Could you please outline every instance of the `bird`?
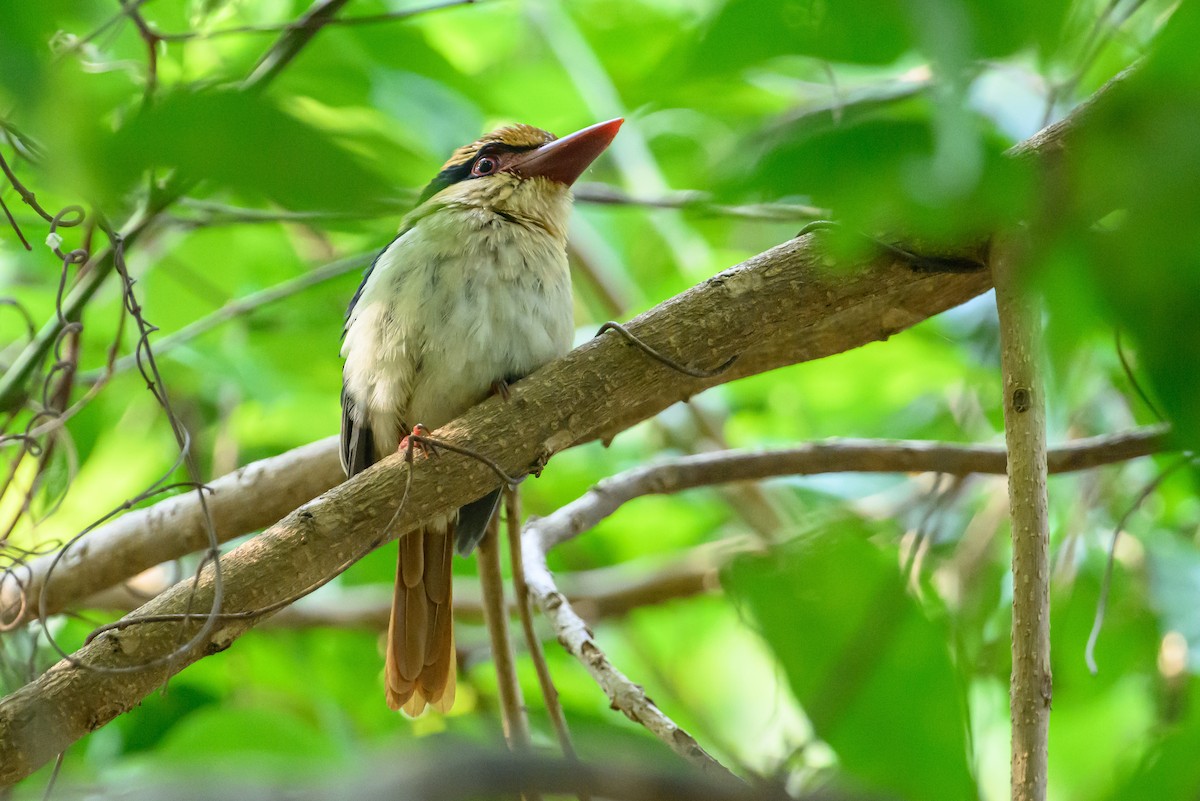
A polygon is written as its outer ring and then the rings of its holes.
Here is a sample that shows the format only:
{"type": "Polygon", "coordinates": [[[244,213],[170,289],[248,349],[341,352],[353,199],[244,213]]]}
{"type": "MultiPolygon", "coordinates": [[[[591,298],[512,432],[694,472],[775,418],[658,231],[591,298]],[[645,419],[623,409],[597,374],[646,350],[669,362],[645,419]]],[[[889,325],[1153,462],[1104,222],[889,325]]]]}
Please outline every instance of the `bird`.
{"type": "MultiPolygon", "coordinates": [[[[574,332],[573,302],[566,246],[573,183],[611,143],[623,121],[619,118],[592,125],[560,139],[534,126],[517,124],[499,128],[454,151],[402,221],[398,234],[375,258],[349,304],[342,337],[341,463],[349,478],[390,454],[404,448],[415,427],[437,429],[496,392],[507,397],[507,386],[570,350],[574,332]]],[[[499,503],[499,488],[445,518],[430,522],[401,538],[386,647],[385,678],[387,706],[415,717],[429,707],[444,713],[453,706],[457,670],[452,622],[452,553],[468,556],[480,541],[499,503]]]]}

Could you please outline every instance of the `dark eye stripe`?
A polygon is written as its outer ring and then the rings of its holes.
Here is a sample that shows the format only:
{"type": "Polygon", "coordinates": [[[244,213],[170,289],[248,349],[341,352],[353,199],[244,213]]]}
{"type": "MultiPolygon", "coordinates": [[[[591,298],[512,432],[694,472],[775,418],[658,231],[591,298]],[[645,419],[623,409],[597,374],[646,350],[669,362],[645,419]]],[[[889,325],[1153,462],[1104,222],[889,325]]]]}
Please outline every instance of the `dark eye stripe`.
{"type": "Polygon", "coordinates": [[[470,158],[461,163],[445,167],[425,188],[419,197],[417,205],[421,204],[444,189],[458,182],[472,178],[471,171],[474,164],[480,155],[499,153],[512,153],[527,152],[541,146],[537,144],[518,146],[506,144],[501,142],[487,142],[470,158]]]}
{"type": "Polygon", "coordinates": [[[421,204],[442,190],[469,177],[474,160],[472,159],[460,164],[445,168],[426,186],[419,197],[417,205],[421,204]]]}

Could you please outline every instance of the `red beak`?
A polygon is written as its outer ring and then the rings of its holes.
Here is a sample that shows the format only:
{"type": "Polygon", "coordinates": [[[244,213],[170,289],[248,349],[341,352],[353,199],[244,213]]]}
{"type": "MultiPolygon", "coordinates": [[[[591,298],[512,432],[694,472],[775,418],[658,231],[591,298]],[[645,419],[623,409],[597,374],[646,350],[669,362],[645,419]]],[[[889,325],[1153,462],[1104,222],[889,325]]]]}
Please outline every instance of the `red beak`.
{"type": "Polygon", "coordinates": [[[623,122],[623,117],[593,125],[551,142],[520,156],[508,168],[522,177],[542,176],[569,186],[573,184],[590,165],[610,144],[623,122]]]}

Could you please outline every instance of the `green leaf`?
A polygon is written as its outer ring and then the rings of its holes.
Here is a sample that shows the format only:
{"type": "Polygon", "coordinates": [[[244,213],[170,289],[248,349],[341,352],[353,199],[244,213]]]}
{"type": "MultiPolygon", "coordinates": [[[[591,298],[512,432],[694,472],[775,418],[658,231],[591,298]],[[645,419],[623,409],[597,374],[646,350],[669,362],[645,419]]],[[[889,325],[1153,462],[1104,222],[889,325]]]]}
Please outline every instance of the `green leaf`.
{"type": "Polygon", "coordinates": [[[694,64],[700,72],[735,71],[777,56],[802,55],[833,61],[880,65],[892,63],[910,50],[919,50],[927,57],[952,69],[976,59],[1002,57],[1034,45],[1045,53],[1057,43],[1069,6],[1067,0],[940,0],[908,4],[897,0],[778,0],[768,3],[757,0],[729,0],[711,22],[699,46],[694,64]]]}
{"type": "Polygon", "coordinates": [[[102,177],[101,191],[111,200],[132,188],[147,170],[174,170],[185,180],[208,182],[254,199],[267,199],[289,209],[368,210],[391,189],[380,176],[338,144],[329,134],[286,113],[267,97],[226,90],[176,91],[137,114],[108,139],[98,143],[97,168],[102,177]]]}
{"type": "Polygon", "coordinates": [[[1200,704],[1200,687],[1194,682],[1183,704],[1193,712],[1188,719],[1163,731],[1136,769],[1118,792],[1111,796],[1111,801],[1141,801],[1145,799],[1192,799],[1200,795],[1200,760],[1196,757],[1200,749],[1200,718],[1194,711],[1200,704]]]}
{"type": "Polygon", "coordinates": [[[1059,263],[1077,267],[1074,281],[1057,280],[1048,286],[1051,308],[1072,309],[1093,286],[1101,304],[1100,314],[1132,336],[1144,370],[1180,445],[1192,448],[1200,446],[1200,412],[1194,400],[1200,396],[1200,373],[1189,367],[1200,363],[1200,323],[1195,312],[1195,299],[1200,297],[1200,216],[1200,148],[1200,52],[1193,46],[1200,36],[1200,9],[1184,4],[1170,21],[1155,56],[1099,103],[1070,149],[1066,185],[1055,190],[1067,203],[1055,213],[1061,223],[1057,243],[1059,263]]]}
{"type": "Polygon", "coordinates": [[[979,235],[1020,218],[1029,205],[1033,183],[1027,165],[1003,156],[1008,143],[989,129],[984,121],[959,112],[946,125],[922,98],[914,98],[879,113],[836,127],[805,117],[776,131],[762,147],[747,146],[750,153],[758,152],[752,167],[736,179],[742,186],[775,197],[804,196],[820,207],[833,209],[835,218],[851,228],[864,231],[895,231],[936,241],[957,241],[979,235]]]}
{"type": "Polygon", "coordinates": [[[790,685],[820,738],[834,748],[846,773],[874,789],[895,794],[910,801],[973,798],[978,794],[967,762],[966,713],[960,677],[952,664],[943,630],[928,619],[905,591],[895,554],[882,551],[841,529],[830,531],[769,556],[741,558],[732,569],[728,581],[735,596],[747,605],[786,672],[790,685]]]}
{"type": "Polygon", "coordinates": [[[207,762],[217,755],[228,767],[232,762],[247,770],[275,769],[289,772],[297,769],[303,758],[312,769],[337,760],[342,754],[335,739],[312,723],[287,712],[264,707],[242,709],[206,708],[194,712],[170,731],[157,751],[158,756],[186,764],[207,762]]]}
{"type": "Polygon", "coordinates": [[[807,55],[830,60],[877,64],[891,63],[910,48],[911,42],[909,16],[904,4],[894,0],[850,0],[846,2],[827,2],[823,0],[786,0],[764,4],[761,0],[729,0],[712,21],[699,48],[696,63],[701,69],[713,72],[738,69],[778,55],[807,55]]]}
{"type": "Polygon", "coordinates": [[[25,104],[35,101],[43,83],[44,62],[48,60],[50,31],[42,29],[46,22],[46,15],[38,13],[36,5],[18,3],[5,10],[4,24],[0,25],[0,88],[10,93],[13,98],[25,104]]]}

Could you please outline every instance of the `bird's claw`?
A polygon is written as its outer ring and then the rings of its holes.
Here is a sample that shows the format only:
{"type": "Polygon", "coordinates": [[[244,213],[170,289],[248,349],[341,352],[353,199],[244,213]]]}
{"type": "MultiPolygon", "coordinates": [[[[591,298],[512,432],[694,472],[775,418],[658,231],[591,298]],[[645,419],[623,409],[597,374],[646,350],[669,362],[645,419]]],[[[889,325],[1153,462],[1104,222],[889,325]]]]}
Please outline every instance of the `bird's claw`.
{"type": "Polygon", "coordinates": [[[429,431],[423,424],[417,423],[412,428],[409,434],[402,438],[398,446],[397,451],[405,454],[406,460],[411,462],[414,451],[420,451],[424,457],[435,457],[439,455],[437,450],[433,443],[424,438],[429,436],[429,431]]]}
{"type": "Polygon", "coordinates": [[[540,478],[541,473],[545,468],[552,454],[547,449],[543,448],[535,457],[533,462],[530,467],[529,472],[535,476],[540,478]]]}

